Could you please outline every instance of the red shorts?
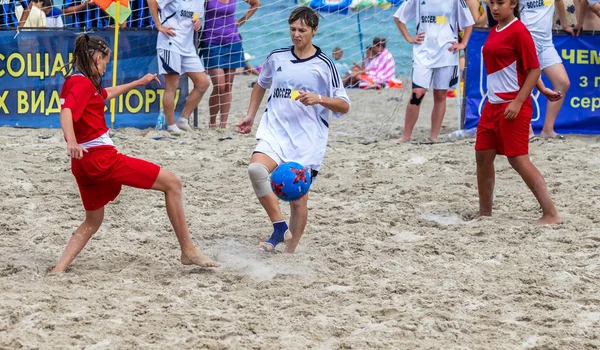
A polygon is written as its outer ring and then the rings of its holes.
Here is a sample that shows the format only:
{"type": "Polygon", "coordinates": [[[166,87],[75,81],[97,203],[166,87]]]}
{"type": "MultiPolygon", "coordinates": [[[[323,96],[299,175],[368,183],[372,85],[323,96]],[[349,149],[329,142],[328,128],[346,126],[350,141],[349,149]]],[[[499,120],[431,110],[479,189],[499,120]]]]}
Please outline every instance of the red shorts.
{"type": "Polygon", "coordinates": [[[486,102],[483,109],[478,125],[476,136],[475,151],[482,151],[495,149],[497,154],[504,155],[508,157],[520,156],[528,154],[529,138],[529,129],[532,116],[532,103],[529,97],[523,104],[520,111],[515,119],[506,119],[504,115],[505,110],[509,103],[493,104],[486,102]]]}
{"type": "Polygon", "coordinates": [[[100,209],[117,197],[121,190],[122,185],[145,189],[151,189],[158,176],[161,167],[153,163],[143,160],[126,156],[117,152],[116,148],[111,146],[99,146],[88,149],[89,154],[85,152],[81,160],[72,159],[72,172],[77,182],[85,210],[90,211],[100,209]]]}

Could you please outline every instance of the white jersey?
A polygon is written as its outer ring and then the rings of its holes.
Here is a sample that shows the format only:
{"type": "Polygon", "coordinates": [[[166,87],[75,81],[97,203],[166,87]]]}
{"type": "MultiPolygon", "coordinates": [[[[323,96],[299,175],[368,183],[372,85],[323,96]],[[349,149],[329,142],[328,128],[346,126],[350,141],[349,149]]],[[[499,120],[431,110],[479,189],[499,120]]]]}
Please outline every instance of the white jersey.
{"type": "MultiPolygon", "coordinates": [[[[332,60],[318,48],[314,56],[304,59],[298,59],[293,52],[293,47],[273,50],[264,63],[257,83],[262,87],[270,90],[267,106],[257,131],[256,139],[266,141],[284,162],[294,161],[314,170],[319,170],[326,151],[329,123],[330,110],[319,104],[307,106],[293,99],[298,95],[298,91],[309,92],[332,98],[341,98],[350,103],[341,79],[332,60]]],[[[333,113],[335,118],[339,117],[342,113],[333,113]]]]}
{"type": "Polygon", "coordinates": [[[417,23],[416,27],[417,33],[426,33],[422,44],[413,46],[413,67],[437,68],[448,66],[454,66],[458,64],[458,59],[457,55],[447,50],[452,46],[451,42],[458,42],[458,34],[461,29],[474,25],[474,20],[465,0],[406,0],[394,14],[404,24],[415,18],[417,23]]]}
{"type": "Polygon", "coordinates": [[[519,0],[520,20],[523,22],[530,32],[533,38],[538,54],[549,47],[553,47],[552,38],[552,30],[555,7],[555,0],[519,0]]]}
{"type": "Polygon", "coordinates": [[[174,28],[175,33],[175,37],[169,37],[164,34],[159,32],[157,42],[157,49],[161,49],[175,52],[183,56],[190,56],[197,55],[194,43],[194,33],[192,19],[202,19],[204,15],[204,0],[158,0],[158,4],[160,12],[159,17],[162,25],[174,28]]]}

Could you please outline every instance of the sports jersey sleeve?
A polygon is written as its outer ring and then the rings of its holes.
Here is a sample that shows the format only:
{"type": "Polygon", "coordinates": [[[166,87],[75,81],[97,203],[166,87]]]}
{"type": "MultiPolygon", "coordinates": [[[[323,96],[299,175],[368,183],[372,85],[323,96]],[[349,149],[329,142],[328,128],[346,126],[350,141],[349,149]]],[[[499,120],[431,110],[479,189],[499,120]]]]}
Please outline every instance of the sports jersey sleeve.
{"type": "Polygon", "coordinates": [[[273,58],[273,54],[270,54],[265,61],[262,66],[262,68],[258,79],[257,82],[261,87],[265,89],[269,89],[271,86],[273,75],[273,65],[274,67],[273,58]]]}
{"type": "Polygon", "coordinates": [[[472,26],[475,24],[474,19],[467,5],[465,0],[461,0],[459,1],[458,12],[458,20],[459,28],[463,29],[467,27],[472,26]]]}
{"type": "Polygon", "coordinates": [[[401,22],[406,24],[407,22],[416,17],[418,3],[417,0],[408,0],[404,1],[394,15],[394,17],[399,19],[401,22]]]}
{"type": "Polygon", "coordinates": [[[518,58],[520,63],[525,71],[532,70],[530,69],[541,68],[538,60],[536,48],[532,37],[529,31],[527,31],[524,26],[522,31],[516,35],[515,42],[515,46],[517,53],[518,58]]]}
{"type": "MultiPolygon", "coordinates": [[[[328,81],[330,81],[329,92],[329,97],[334,98],[340,98],[347,102],[350,106],[351,103],[350,100],[342,83],[341,84],[342,80],[337,69],[331,70],[332,78],[328,81]]],[[[344,114],[338,112],[332,112],[333,119],[338,119],[344,114]]]]}
{"type": "MultiPolygon", "coordinates": [[[[74,122],[78,121],[90,99],[95,91],[91,84],[86,84],[86,81],[81,80],[63,88],[60,95],[61,103],[61,109],[70,109],[72,113],[72,118],[74,122]]],[[[105,95],[105,89],[102,94],[105,95]]]]}

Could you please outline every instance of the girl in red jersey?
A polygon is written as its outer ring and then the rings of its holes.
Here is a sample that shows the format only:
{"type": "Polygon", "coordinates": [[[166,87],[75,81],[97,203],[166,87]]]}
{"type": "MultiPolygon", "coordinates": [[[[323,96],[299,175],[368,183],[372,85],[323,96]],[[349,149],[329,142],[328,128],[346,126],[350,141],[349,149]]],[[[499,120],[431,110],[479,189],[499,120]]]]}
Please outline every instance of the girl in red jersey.
{"type": "Polygon", "coordinates": [[[218,267],[219,265],[199,252],[192,242],[183,211],[181,180],[172,173],[155,164],[118,153],[110,137],[104,115],[105,103],[111,99],[119,96],[136,87],[145,85],[153,81],[158,81],[155,74],[149,74],[134,82],[105,89],[101,87],[101,78],[105,72],[110,59],[110,48],[104,40],[98,37],[89,37],[84,34],[76,39],[73,58],[70,63],[72,72],[66,79],[61,92],[61,104],[60,121],[67,145],[67,153],[72,159],[72,171],[78,185],[86,215],[84,222],[74,232],[63,254],[52,272],[64,272],[90,239],[98,230],[104,218],[104,206],[117,197],[123,185],[139,188],[159,190],[165,193],[167,212],[182,250],[181,262],[186,265],[198,265],[204,267],[218,267]]]}
{"type": "Polygon", "coordinates": [[[499,24],[492,28],[482,51],[487,73],[488,100],[484,107],[478,126],[475,144],[480,211],[480,216],[490,216],[492,212],[493,193],[495,181],[494,160],[497,154],[506,155],[511,166],[519,173],[542,207],[543,216],[538,220],[538,224],[559,224],[561,220],[550,197],[544,178],[530,160],[528,154],[528,138],[529,126],[532,115],[532,105],[530,94],[540,75],[540,68],[533,39],[526,27],[517,18],[515,12],[518,0],[490,0],[490,6],[493,17],[499,24]]]}

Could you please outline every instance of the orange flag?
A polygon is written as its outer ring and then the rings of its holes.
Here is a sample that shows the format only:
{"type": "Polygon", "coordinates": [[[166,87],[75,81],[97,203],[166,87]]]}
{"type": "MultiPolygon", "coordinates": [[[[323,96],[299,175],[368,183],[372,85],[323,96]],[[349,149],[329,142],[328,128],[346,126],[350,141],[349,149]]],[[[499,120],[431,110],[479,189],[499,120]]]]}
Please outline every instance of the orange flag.
{"type": "Polygon", "coordinates": [[[115,1],[111,0],[94,0],[94,3],[104,10],[108,15],[114,19],[120,24],[124,23],[131,14],[131,10],[129,7],[129,0],[119,0],[115,1]],[[119,19],[116,18],[116,8],[120,5],[121,7],[119,13],[119,19]]]}

